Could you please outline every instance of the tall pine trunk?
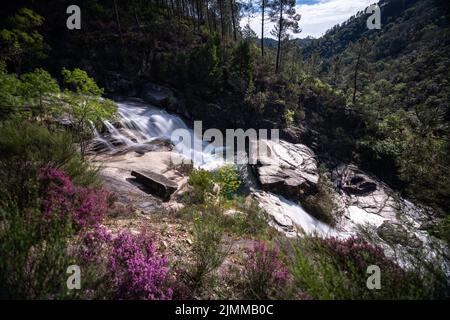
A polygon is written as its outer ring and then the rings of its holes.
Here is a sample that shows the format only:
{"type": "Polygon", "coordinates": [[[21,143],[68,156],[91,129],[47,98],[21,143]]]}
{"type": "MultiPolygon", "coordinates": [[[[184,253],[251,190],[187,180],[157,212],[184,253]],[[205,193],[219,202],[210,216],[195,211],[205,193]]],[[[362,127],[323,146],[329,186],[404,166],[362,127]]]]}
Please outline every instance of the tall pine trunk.
{"type": "Polygon", "coordinates": [[[356,103],[357,85],[357,81],[361,58],[365,44],[362,41],[361,44],[357,59],[356,66],[355,64],[354,81],[354,87],[352,100],[354,106],[355,102],[356,103]]]}
{"type": "Polygon", "coordinates": [[[265,5],[265,0],[262,0],[262,17],[261,34],[261,49],[262,57],[264,57],[264,23],[265,5]]]}
{"type": "Polygon", "coordinates": [[[281,37],[282,33],[283,9],[283,0],[280,0],[280,17],[279,22],[278,39],[278,43],[276,61],[276,68],[275,73],[278,73],[279,71],[279,67],[281,48],[281,37]]]}
{"type": "Polygon", "coordinates": [[[224,0],[218,0],[219,2],[220,17],[221,25],[221,30],[222,42],[224,42],[224,29],[223,12],[223,8],[222,1],[224,0]]]}
{"type": "Polygon", "coordinates": [[[116,21],[117,26],[121,40],[123,41],[122,31],[121,28],[119,14],[117,3],[117,1],[115,0],[113,0],[114,9],[115,13],[116,21]]]}
{"type": "Polygon", "coordinates": [[[234,1],[232,0],[230,0],[230,6],[232,21],[233,30],[234,40],[237,41],[236,26],[235,24],[236,20],[235,22],[234,1]]]}

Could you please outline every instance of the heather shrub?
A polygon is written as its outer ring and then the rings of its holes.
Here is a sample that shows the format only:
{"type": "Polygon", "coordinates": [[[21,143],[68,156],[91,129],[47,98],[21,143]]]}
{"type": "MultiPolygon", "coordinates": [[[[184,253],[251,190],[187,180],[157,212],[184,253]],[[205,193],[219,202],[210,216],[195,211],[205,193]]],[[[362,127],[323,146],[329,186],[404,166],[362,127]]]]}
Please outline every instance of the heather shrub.
{"type": "Polygon", "coordinates": [[[14,122],[1,122],[0,127],[0,169],[0,200],[7,198],[13,201],[20,207],[27,207],[29,203],[33,203],[34,191],[36,188],[36,179],[39,169],[45,166],[50,166],[66,171],[75,184],[84,186],[91,185],[98,185],[99,181],[97,178],[95,169],[91,169],[87,163],[81,157],[77,151],[70,134],[58,131],[52,133],[46,128],[36,124],[25,122],[20,123],[14,122]]]}
{"type": "Polygon", "coordinates": [[[56,214],[61,217],[69,217],[77,230],[100,223],[106,215],[112,204],[111,196],[106,190],[89,187],[83,187],[75,186],[67,174],[63,171],[48,167],[44,167],[39,172],[40,193],[43,217],[45,219],[56,214]]]}
{"type": "Polygon", "coordinates": [[[170,299],[172,295],[172,289],[167,287],[168,263],[167,259],[158,252],[155,246],[153,239],[145,237],[136,237],[126,232],[122,232],[112,240],[112,249],[108,261],[108,269],[111,274],[115,291],[115,298],[124,299],[170,299]]]}
{"type": "Polygon", "coordinates": [[[77,231],[83,228],[96,225],[101,221],[110,207],[110,201],[109,194],[100,189],[76,186],[65,172],[54,168],[46,167],[38,170],[38,176],[32,177],[33,170],[25,172],[28,176],[28,184],[22,186],[26,200],[19,203],[14,202],[15,197],[11,196],[11,189],[2,194],[4,200],[0,204],[0,265],[1,295],[7,298],[38,299],[43,298],[61,298],[70,296],[74,297],[76,293],[67,291],[65,285],[67,278],[66,270],[69,265],[74,264],[70,250],[69,241],[77,231]]]}
{"type": "Polygon", "coordinates": [[[296,287],[310,298],[319,300],[342,299],[350,299],[350,295],[347,292],[345,284],[345,274],[339,270],[330,262],[324,249],[319,246],[314,246],[317,239],[309,238],[305,238],[300,241],[297,241],[293,246],[286,254],[289,255],[288,266],[293,277],[296,287]]]}
{"type": "Polygon", "coordinates": [[[171,299],[173,291],[170,286],[168,261],[165,256],[156,249],[154,238],[146,234],[134,235],[128,232],[124,231],[114,236],[103,227],[97,224],[93,229],[85,231],[80,236],[74,250],[77,261],[82,265],[84,280],[83,292],[81,294],[81,298],[107,299],[156,300],[171,299]]]}
{"type": "Polygon", "coordinates": [[[373,245],[358,237],[352,237],[344,240],[335,238],[322,239],[316,238],[305,238],[294,245],[290,253],[292,258],[288,265],[299,289],[315,299],[409,299],[426,298],[428,294],[423,285],[422,280],[418,273],[413,270],[405,270],[392,260],[385,256],[383,249],[379,246],[373,245]],[[369,275],[366,268],[371,265],[377,265],[381,271],[381,290],[369,290],[366,285],[369,275]]]}
{"type": "Polygon", "coordinates": [[[290,275],[288,270],[279,259],[279,251],[275,248],[270,248],[262,242],[256,242],[253,248],[247,252],[247,256],[241,274],[243,285],[245,299],[267,299],[286,298],[290,280],[290,275]]]}
{"type": "Polygon", "coordinates": [[[359,237],[351,237],[345,240],[340,240],[335,238],[321,239],[321,245],[329,252],[336,267],[344,272],[348,277],[351,284],[348,288],[354,298],[377,299],[406,299],[425,298],[427,294],[422,282],[421,277],[414,271],[404,269],[385,255],[383,249],[379,246],[371,244],[359,237]],[[367,276],[367,267],[371,265],[377,265],[381,269],[382,284],[380,290],[368,290],[366,286],[367,276]]]}

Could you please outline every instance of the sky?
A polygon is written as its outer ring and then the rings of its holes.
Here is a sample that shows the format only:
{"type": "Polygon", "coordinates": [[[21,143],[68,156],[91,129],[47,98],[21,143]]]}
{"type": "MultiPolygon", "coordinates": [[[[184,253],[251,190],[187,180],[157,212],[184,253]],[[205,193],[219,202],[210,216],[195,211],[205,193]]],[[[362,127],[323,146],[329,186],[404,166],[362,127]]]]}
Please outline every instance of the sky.
{"type": "MultiPolygon", "coordinates": [[[[370,5],[379,2],[376,0],[297,0],[297,4],[296,9],[297,13],[301,14],[301,20],[299,24],[303,32],[292,36],[296,38],[303,38],[310,36],[318,38],[324,34],[329,29],[335,25],[343,22],[359,11],[363,10],[370,5]]],[[[241,21],[242,28],[248,23],[252,29],[256,32],[259,37],[261,36],[261,14],[259,13],[249,18],[244,16],[241,21]]],[[[265,20],[264,37],[271,37],[270,32],[273,28],[274,24],[268,21],[267,16],[265,20]]]]}

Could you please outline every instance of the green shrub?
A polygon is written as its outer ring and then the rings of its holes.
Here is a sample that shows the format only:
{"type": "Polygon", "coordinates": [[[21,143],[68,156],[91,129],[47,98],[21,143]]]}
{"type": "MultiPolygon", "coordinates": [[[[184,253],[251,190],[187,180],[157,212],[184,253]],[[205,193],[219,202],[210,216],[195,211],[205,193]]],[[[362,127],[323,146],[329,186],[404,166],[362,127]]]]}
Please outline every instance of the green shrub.
{"type": "Polygon", "coordinates": [[[72,71],[63,68],[62,73],[66,88],[64,92],[63,98],[70,107],[70,112],[74,135],[80,145],[82,156],[85,153],[88,142],[92,135],[92,122],[96,125],[105,119],[111,119],[117,110],[117,105],[112,101],[101,97],[104,92],[86,72],[77,68],[72,71]],[[68,86],[71,90],[67,89],[68,86]]]}
{"type": "Polygon", "coordinates": [[[288,109],[284,112],[283,117],[284,122],[288,127],[291,126],[293,124],[295,119],[294,120],[295,112],[292,110],[288,109]]]}
{"type": "Polygon", "coordinates": [[[256,242],[251,250],[247,250],[247,256],[244,262],[244,267],[241,273],[243,285],[244,297],[248,299],[264,300],[271,299],[277,299],[287,298],[290,285],[290,275],[288,270],[280,259],[279,253],[278,249],[269,247],[263,242],[256,242]]]}
{"type": "Polygon", "coordinates": [[[189,177],[189,184],[192,188],[192,191],[189,193],[187,201],[189,203],[196,204],[205,203],[206,194],[212,190],[214,185],[213,182],[213,176],[211,172],[201,169],[195,169],[190,172],[189,177]]]}
{"type": "MultiPolygon", "coordinates": [[[[292,248],[285,253],[290,257],[289,267],[299,289],[314,299],[429,299],[442,297],[442,292],[440,284],[424,282],[427,276],[414,264],[408,269],[401,268],[397,262],[385,256],[382,248],[357,237],[352,237],[344,240],[333,238],[323,239],[311,237],[306,237],[292,244],[292,248]],[[367,280],[369,276],[367,269],[371,264],[379,267],[381,271],[381,289],[371,291],[367,287],[367,280]]],[[[425,264],[422,259],[421,265],[425,264]]]]}
{"type": "Polygon", "coordinates": [[[332,226],[336,225],[337,219],[337,207],[333,195],[333,190],[330,179],[326,175],[324,168],[319,169],[320,177],[317,186],[318,192],[314,195],[307,196],[302,203],[307,211],[318,219],[332,226]]]}
{"type": "Polygon", "coordinates": [[[294,244],[290,251],[286,253],[290,258],[288,266],[298,288],[311,298],[320,300],[339,299],[346,299],[350,298],[346,290],[345,283],[346,279],[344,273],[336,268],[329,260],[327,253],[321,246],[317,245],[317,239],[305,237],[294,244]]]}
{"type": "Polygon", "coordinates": [[[253,85],[254,62],[255,58],[257,49],[255,47],[250,41],[242,41],[236,48],[233,53],[233,58],[231,64],[231,76],[234,84],[239,92],[244,92],[253,85]]]}
{"type": "Polygon", "coordinates": [[[233,220],[235,225],[235,229],[238,234],[241,235],[253,236],[258,238],[262,238],[267,235],[270,228],[269,225],[269,220],[267,214],[259,208],[257,202],[253,201],[247,205],[247,203],[239,204],[237,206],[237,210],[242,213],[236,215],[233,220]]]}
{"type": "Polygon", "coordinates": [[[214,179],[220,186],[221,194],[228,199],[230,199],[235,195],[239,188],[241,184],[238,173],[235,167],[231,165],[228,165],[221,167],[215,171],[214,175],[214,179]]]}
{"type": "Polygon", "coordinates": [[[222,245],[223,231],[218,220],[218,215],[205,213],[207,214],[197,215],[194,218],[194,223],[192,231],[193,240],[192,247],[192,263],[190,275],[194,286],[197,287],[201,285],[207,275],[219,267],[223,262],[228,253],[229,249],[222,245]]]}
{"type": "Polygon", "coordinates": [[[89,167],[88,163],[83,160],[76,149],[71,135],[63,131],[51,132],[44,127],[34,123],[25,122],[17,123],[12,121],[0,123],[0,175],[0,199],[3,200],[9,199],[15,201],[18,206],[24,208],[30,203],[33,203],[33,189],[38,170],[42,167],[49,165],[66,171],[76,184],[85,186],[100,183],[96,175],[96,170],[89,167]]]}
{"type": "Polygon", "coordinates": [[[210,91],[215,93],[222,78],[222,74],[221,61],[219,55],[219,48],[220,44],[219,39],[215,38],[213,39],[209,39],[207,43],[202,47],[192,52],[189,59],[188,68],[189,78],[193,80],[193,82],[210,91]]]}
{"type": "Polygon", "coordinates": [[[68,252],[68,236],[72,234],[70,225],[61,220],[55,215],[53,220],[44,228],[41,224],[41,213],[38,202],[33,208],[21,209],[15,203],[1,204],[0,212],[0,299],[51,299],[68,297],[69,293],[66,287],[67,276],[66,271],[68,266],[74,264],[68,252]]]}

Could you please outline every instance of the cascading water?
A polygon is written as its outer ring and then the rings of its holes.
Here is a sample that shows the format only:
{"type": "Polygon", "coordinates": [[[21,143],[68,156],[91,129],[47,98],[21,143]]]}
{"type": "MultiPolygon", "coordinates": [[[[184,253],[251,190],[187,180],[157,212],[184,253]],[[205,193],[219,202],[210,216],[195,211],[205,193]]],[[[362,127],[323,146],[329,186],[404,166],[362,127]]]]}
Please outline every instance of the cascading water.
{"type": "Polygon", "coordinates": [[[181,153],[191,159],[200,159],[197,163],[199,167],[206,169],[214,169],[226,163],[223,158],[215,155],[216,151],[209,146],[208,148],[209,152],[203,152],[209,144],[202,140],[177,116],[170,114],[163,110],[152,107],[139,102],[123,102],[118,104],[118,113],[120,117],[117,127],[109,121],[105,120],[104,123],[108,136],[111,141],[101,135],[94,129],[94,141],[103,146],[101,148],[97,147],[94,149],[112,152],[116,152],[124,149],[137,149],[141,147],[145,147],[153,141],[160,139],[170,141],[174,146],[175,150],[181,153]],[[187,135],[187,139],[181,139],[173,134],[176,130],[183,129],[187,135]],[[197,144],[202,146],[201,151],[194,150],[193,146],[197,144]]]}
{"type": "MultiPolygon", "coordinates": [[[[123,102],[118,104],[118,113],[120,117],[117,127],[109,121],[103,121],[109,138],[100,135],[94,127],[95,141],[102,144],[104,151],[115,152],[124,148],[137,149],[148,144],[157,139],[171,140],[176,150],[192,159],[202,159],[200,167],[209,170],[213,170],[225,164],[225,160],[214,153],[222,154],[223,149],[214,150],[208,142],[202,140],[177,116],[170,114],[163,110],[152,107],[139,102],[123,102]],[[189,137],[185,141],[174,137],[174,131],[183,128],[189,137]],[[203,147],[201,151],[194,150],[195,142],[203,147]]],[[[250,188],[263,209],[271,210],[274,216],[278,217],[278,221],[285,220],[300,226],[306,233],[324,236],[339,236],[337,231],[307,213],[302,206],[288,200],[278,195],[259,191],[255,189],[255,182],[250,188]]]]}

